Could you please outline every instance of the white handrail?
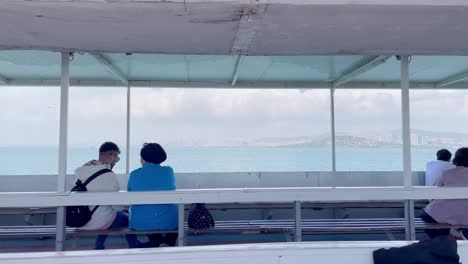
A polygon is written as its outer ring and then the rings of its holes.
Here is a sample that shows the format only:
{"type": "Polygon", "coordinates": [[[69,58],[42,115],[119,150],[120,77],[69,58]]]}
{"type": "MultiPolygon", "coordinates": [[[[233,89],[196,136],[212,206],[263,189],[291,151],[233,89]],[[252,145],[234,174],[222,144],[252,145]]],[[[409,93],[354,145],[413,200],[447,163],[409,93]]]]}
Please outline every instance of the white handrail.
{"type": "Polygon", "coordinates": [[[200,202],[213,203],[285,202],[302,201],[318,202],[363,201],[393,201],[439,199],[468,199],[468,188],[407,187],[309,187],[307,188],[240,188],[218,189],[182,189],[174,191],[134,192],[75,193],[36,192],[26,193],[0,193],[0,208],[23,207],[49,207],[79,205],[94,205],[145,204],[165,204],[169,203],[180,204],[187,204],[200,202]]]}

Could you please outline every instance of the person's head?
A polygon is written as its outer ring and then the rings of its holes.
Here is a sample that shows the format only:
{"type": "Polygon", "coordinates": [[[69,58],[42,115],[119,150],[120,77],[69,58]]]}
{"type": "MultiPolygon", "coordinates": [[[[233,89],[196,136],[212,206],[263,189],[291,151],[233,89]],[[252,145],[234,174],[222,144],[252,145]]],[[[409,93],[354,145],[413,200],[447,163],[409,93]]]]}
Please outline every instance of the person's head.
{"type": "Polygon", "coordinates": [[[140,152],[141,162],[142,165],[148,162],[149,163],[159,164],[163,162],[167,159],[167,155],[165,151],[162,147],[162,146],[157,143],[145,143],[142,148],[140,152]]]}
{"type": "Polygon", "coordinates": [[[450,160],[452,156],[451,152],[449,150],[445,149],[439,149],[441,150],[437,151],[436,156],[437,156],[437,160],[446,161],[450,161],[450,160]]]}
{"type": "Polygon", "coordinates": [[[110,165],[112,169],[115,165],[120,159],[119,157],[120,151],[119,147],[114,143],[112,142],[105,142],[100,146],[99,151],[99,159],[102,163],[110,165]]]}
{"type": "Polygon", "coordinates": [[[468,148],[464,147],[459,149],[458,149],[455,154],[455,156],[453,160],[453,164],[456,166],[459,166],[468,167],[468,148]]]}

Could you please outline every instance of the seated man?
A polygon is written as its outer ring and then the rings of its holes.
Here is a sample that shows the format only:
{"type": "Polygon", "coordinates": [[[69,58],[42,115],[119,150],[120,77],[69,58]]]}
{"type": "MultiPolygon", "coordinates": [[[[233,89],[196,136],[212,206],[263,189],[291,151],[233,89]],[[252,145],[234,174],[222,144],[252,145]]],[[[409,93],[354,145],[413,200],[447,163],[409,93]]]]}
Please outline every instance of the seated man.
{"type": "Polygon", "coordinates": [[[455,167],[450,161],[452,154],[446,149],[442,149],[438,151],[437,150],[436,157],[437,155],[437,160],[428,162],[426,165],[425,181],[425,185],[428,186],[434,186],[434,185],[439,177],[440,178],[443,172],[447,170],[451,169],[455,167]]]}
{"type": "MultiPolygon", "coordinates": [[[[131,172],[128,183],[128,191],[167,191],[176,189],[174,173],[172,167],[159,165],[166,160],[167,156],[165,151],[158,143],[148,143],[143,145],[140,154],[140,160],[142,167],[131,172]]],[[[130,228],[137,230],[178,230],[178,205],[170,204],[149,204],[147,205],[132,205],[130,211],[130,228]]],[[[149,239],[149,243],[141,244],[141,247],[157,247],[165,245],[171,246],[175,246],[177,238],[177,233],[166,233],[164,234],[154,234],[148,235],[149,239]]]]}
{"type": "MultiPolygon", "coordinates": [[[[88,230],[102,230],[127,226],[129,222],[127,214],[121,211],[121,206],[114,206],[100,205],[94,212],[89,222],[79,229],[88,230]]],[[[120,159],[119,157],[120,151],[117,145],[112,142],[104,142],[99,149],[99,159],[90,161],[83,166],[75,170],[75,174],[78,179],[84,182],[95,173],[103,169],[112,169],[120,159]]],[[[119,192],[119,185],[116,176],[114,172],[108,172],[99,176],[90,182],[87,186],[87,192],[119,192]]],[[[95,249],[104,249],[104,246],[107,235],[98,235],[95,244],[95,249]]],[[[137,248],[137,239],[136,235],[126,235],[129,248],[137,248]]],[[[94,210],[94,206],[90,206],[90,210],[94,210]]]]}
{"type": "MultiPolygon", "coordinates": [[[[425,221],[431,223],[438,223],[456,225],[468,225],[468,199],[435,199],[430,202],[423,211],[420,217],[425,221]]],[[[453,163],[456,167],[452,169],[445,171],[440,178],[436,181],[435,186],[442,187],[468,187],[468,148],[461,148],[456,151],[453,163]]],[[[431,238],[443,235],[448,235],[451,229],[435,229],[433,230],[426,230],[426,232],[431,238]]],[[[463,230],[462,235],[466,237],[468,234],[468,230],[463,230]]]]}

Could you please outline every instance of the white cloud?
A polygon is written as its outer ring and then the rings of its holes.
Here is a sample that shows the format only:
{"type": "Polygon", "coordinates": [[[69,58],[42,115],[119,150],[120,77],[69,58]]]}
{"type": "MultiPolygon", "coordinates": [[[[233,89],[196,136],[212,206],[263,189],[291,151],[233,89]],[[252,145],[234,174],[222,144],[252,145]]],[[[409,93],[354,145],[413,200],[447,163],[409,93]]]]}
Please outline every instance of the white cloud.
{"type": "Polygon", "coordinates": [[[422,129],[438,131],[446,131],[453,132],[468,133],[468,125],[465,121],[468,117],[468,91],[460,90],[450,90],[446,91],[440,90],[423,90],[419,91],[411,91],[412,106],[411,104],[412,117],[411,121],[413,126],[422,129]]]}
{"type": "MultiPolygon", "coordinates": [[[[169,142],[182,141],[213,142],[234,139],[280,136],[307,136],[328,133],[330,127],[329,90],[279,90],[159,89],[139,88],[132,90],[132,138],[134,142],[154,140],[169,142]]],[[[59,88],[2,87],[0,91],[0,119],[2,126],[0,133],[0,145],[13,144],[58,144],[59,88]]],[[[70,100],[69,141],[71,145],[95,145],[104,140],[115,140],[121,144],[125,143],[126,113],[126,88],[77,88],[73,87],[70,92],[70,100]]],[[[336,113],[337,131],[359,133],[370,130],[387,130],[398,129],[401,125],[400,92],[396,90],[336,90],[336,113]]],[[[468,126],[465,121],[468,116],[468,91],[450,91],[420,90],[411,92],[412,127],[420,129],[468,133],[468,126]]]]}
{"type": "Polygon", "coordinates": [[[59,89],[52,87],[36,87],[32,88],[20,87],[0,87],[0,122],[34,122],[54,120],[53,121],[58,120],[58,113],[56,112],[59,106],[59,89]]]}
{"type": "Polygon", "coordinates": [[[336,123],[337,131],[352,133],[362,133],[371,130],[387,130],[396,129],[401,126],[401,118],[400,95],[398,91],[394,90],[338,90],[336,93],[335,107],[336,105],[336,123]]]}
{"type": "Polygon", "coordinates": [[[185,92],[184,89],[167,89],[145,88],[132,89],[132,93],[131,97],[132,99],[131,103],[132,115],[138,118],[143,118],[146,116],[153,116],[168,117],[173,115],[179,111],[182,107],[184,102],[184,96],[185,92]]]}
{"type": "Polygon", "coordinates": [[[96,119],[112,119],[126,114],[126,89],[121,87],[97,87],[71,87],[69,95],[69,104],[70,108],[69,111],[71,118],[83,120],[96,119]]]}

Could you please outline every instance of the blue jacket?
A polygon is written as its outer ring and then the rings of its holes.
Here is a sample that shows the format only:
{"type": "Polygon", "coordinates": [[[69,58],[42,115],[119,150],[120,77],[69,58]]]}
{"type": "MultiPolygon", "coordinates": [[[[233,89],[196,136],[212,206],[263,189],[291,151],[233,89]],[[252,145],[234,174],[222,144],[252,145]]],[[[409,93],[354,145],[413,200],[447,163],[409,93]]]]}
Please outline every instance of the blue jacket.
{"type": "MultiPolygon", "coordinates": [[[[174,230],[178,228],[178,205],[170,204],[164,204],[156,205],[150,204],[144,205],[132,205],[130,211],[130,228],[137,230],[174,230]]],[[[168,166],[162,166],[158,164],[149,163],[145,163],[142,167],[131,172],[128,183],[128,191],[159,191],[176,190],[173,169],[168,166]]]]}

